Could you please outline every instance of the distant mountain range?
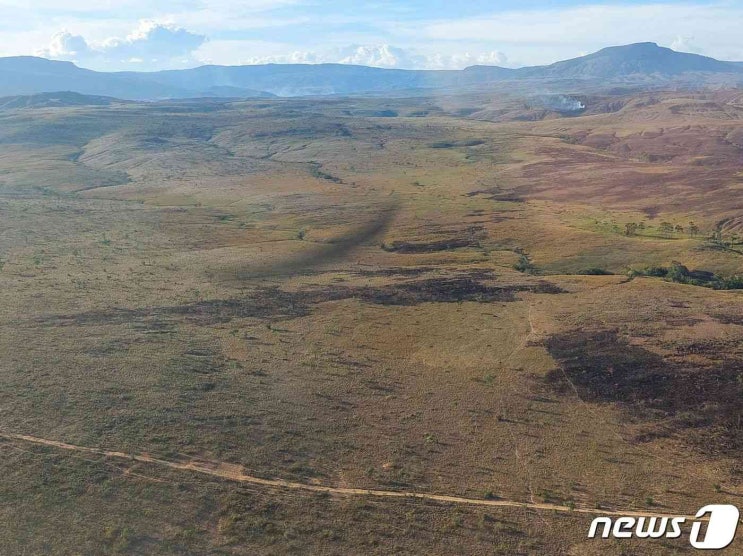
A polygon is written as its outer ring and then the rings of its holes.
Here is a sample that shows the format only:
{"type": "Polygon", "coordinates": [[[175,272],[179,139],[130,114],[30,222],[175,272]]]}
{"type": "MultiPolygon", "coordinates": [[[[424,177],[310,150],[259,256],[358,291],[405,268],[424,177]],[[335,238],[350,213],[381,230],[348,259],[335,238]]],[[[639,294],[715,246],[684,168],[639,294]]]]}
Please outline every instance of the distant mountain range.
{"type": "Polygon", "coordinates": [[[29,95],[54,91],[64,91],[134,100],[144,100],[207,97],[250,98],[280,96],[368,94],[420,90],[479,87],[495,83],[515,81],[549,81],[600,82],[608,84],[661,84],[671,82],[702,85],[708,83],[743,84],[743,62],[726,62],[694,54],[676,52],[653,43],[637,43],[632,45],[609,47],[589,55],[548,65],[515,69],[490,66],[473,66],[460,71],[402,70],[338,64],[279,64],[236,66],[204,66],[191,69],[154,72],[98,72],[77,67],[71,62],[53,61],[35,57],[0,57],[0,96],[29,95]]]}

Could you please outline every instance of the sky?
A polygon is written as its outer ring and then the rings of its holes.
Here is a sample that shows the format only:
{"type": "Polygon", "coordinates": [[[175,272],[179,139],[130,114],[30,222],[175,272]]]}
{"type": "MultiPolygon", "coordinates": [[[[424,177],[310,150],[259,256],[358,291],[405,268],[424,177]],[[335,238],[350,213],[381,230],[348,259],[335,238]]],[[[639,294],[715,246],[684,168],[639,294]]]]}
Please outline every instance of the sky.
{"type": "Polygon", "coordinates": [[[147,71],[193,67],[205,64],[317,63],[330,62],[412,69],[459,69],[476,63],[512,67],[546,64],[586,54],[607,46],[650,41],[682,51],[702,54],[725,60],[743,60],[743,0],[670,2],[637,1],[515,0],[424,1],[266,0],[7,0],[0,0],[0,56],[33,55],[74,62],[80,66],[103,71],[126,70],[147,71]]]}

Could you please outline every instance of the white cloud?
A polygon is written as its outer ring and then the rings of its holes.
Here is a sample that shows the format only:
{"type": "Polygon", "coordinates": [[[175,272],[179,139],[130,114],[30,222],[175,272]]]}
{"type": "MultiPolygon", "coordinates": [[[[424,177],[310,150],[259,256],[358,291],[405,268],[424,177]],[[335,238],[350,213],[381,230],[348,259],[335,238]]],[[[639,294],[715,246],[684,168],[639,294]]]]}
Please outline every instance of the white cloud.
{"type": "Polygon", "coordinates": [[[692,53],[699,54],[703,54],[703,50],[695,44],[693,36],[677,36],[675,40],[670,44],[670,48],[677,51],[682,52],[692,53]]]}
{"type": "Polygon", "coordinates": [[[474,65],[509,66],[508,58],[503,52],[497,51],[491,51],[474,54],[470,53],[454,54],[450,55],[436,54],[426,56],[426,63],[425,67],[428,69],[460,69],[474,65]]]}
{"type": "Polygon", "coordinates": [[[348,64],[363,65],[379,67],[395,68],[414,65],[419,62],[418,57],[402,49],[390,45],[384,44],[375,46],[361,45],[353,45],[339,51],[337,63],[348,64]]]}
{"type": "Polygon", "coordinates": [[[53,59],[75,59],[89,55],[90,49],[84,37],[77,35],[73,35],[66,31],[62,31],[53,35],[47,48],[41,51],[40,54],[53,59]]]}
{"type": "Polygon", "coordinates": [[[130,57],[143,57],[168,58],[186,56],[201,46],[205,41],[207,37],[170,24],[163,24],[152,21],[142,21],[138,27],[124,39],[111,38],[103,42],[99,49],[108,55],[125,58],[130,57]]]}
{"type": "Polygon", "coordinates": [[[722,59],[743,58],[743,47],[740,42],[740,31],[743,27],[743,8],[739,2],[696,3],[667,1],[659,3],[604,5],[600,4],[539,9],[508,10],[477,17],[418,22],[415,26],[405,23],[391,23],[392,29],[398,36],[430,44],[435,43],[444,49],[447,44],[497,43],[524,64],[543,64],[594,51],[606,46],[651,41],[667,46],[672,45],[695,52],[703,50],[707,55],[722,59]]]}
{"type": "Polygon", "coordinates": [[[324,59],[316,53],[307,51],[294,51],[285,54],[281,54],[261,56],[254,56],[243,59],[241,63],[245,65],[272,64],[270,63],[281,64],[314,64],[331,62],[334,60],[324,59]]]}
{"type": "Polygon", "coordinates": [[[498,51],[493,51],[478,53],[445,54],[440,52],[422,53],[413,49],[406,49],[386,44],[379,45],[353,45],[325,50],[321,52],[309,51],[295,51],[285,54],[277,54],[249,57],[241,61],[245,64],[288,63],[304,63],[308,64],[331,63],[362,65],[374,67],[402,69],[461,69],[474,64],[491,65],[504,65],[508,63],[506,55],[498,51]]]}
{"type": "Polygon", "coordinates": [[[740,0],[648,0],[637,2],[611,2],[587,0],[585,4],[559,5],[543,2],[539,8],[519,8],[516,2],[505,3],[511,8],[499,8],[503,3],[478,3],[482,14],[463,18],[456,3],[443,3],[437,8],[438,18],[432,18],[430,10],[402,7],[403,2],[351,3],[321,2],[314,0],[71,0],[0,0],[0,56],[37,53],[101,70],[182,67],[201,63],[228,64],[275,62],[315,63],[324,62],[352,63],[397,68],[453,69],[478,64],[509,66],[544,64],[593,52],[605,46],[651,41],[679,50],[700,53],[720,59],[743,60],[740,30],[743,26],[743,5],[740,0]]]}
{"type": "Polygon", "coordinates": [[[112,37],[96,42],[89,42],[82,36],[63,31],[55,34],[46,48],[39,50],[37,54],[48,58],[74,61],[88,67],[107,69],[125,69],[131,64],[139,67],[144,66],[148,69],[153,69],[196,64],[192,54],[206,41],[206,37],[173,25],[144,20],[133,31],[123,38],[112,37]]]}
{"type": "Polygon", "coordinates": [[[234,65],[240,65],[248,63],[248,59],[265,57],[284,52],[290,52],[293,46],[285,43],[255,40],[218,39],[207,41],[193,53],[193,57],[203,64],[234,65]]]}

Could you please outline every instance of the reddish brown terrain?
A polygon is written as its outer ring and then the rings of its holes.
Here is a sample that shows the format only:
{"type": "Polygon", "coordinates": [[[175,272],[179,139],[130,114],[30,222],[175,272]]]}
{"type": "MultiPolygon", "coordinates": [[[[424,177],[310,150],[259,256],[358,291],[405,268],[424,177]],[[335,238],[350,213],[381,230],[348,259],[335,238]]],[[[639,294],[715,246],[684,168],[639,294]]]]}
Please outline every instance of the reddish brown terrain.
{"type": "Polygon", "coordinates": [[[738,89],[717,91],[581,95],[586,111],[569,116],[531,105],[518,95],[468,94],[426,98],[165,102],[0,111],[0,393],[2,466],[0,525],[9,553],[261,554],[318,553],[676,554],[691,551],[687,535],[675,540],[588,540],[586,531],[595,514],[691,515],[706,503],[738,503],[741,495],[743,294],[737,276],[742,274],[743,97],[738,89]]]}

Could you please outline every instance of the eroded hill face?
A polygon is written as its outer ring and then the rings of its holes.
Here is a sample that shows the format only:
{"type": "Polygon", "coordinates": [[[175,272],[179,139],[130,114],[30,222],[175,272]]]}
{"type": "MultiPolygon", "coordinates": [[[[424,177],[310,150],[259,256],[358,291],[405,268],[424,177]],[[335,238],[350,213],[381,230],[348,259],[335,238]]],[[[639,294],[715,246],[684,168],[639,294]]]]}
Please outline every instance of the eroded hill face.
{"type": "Polygon", "coordinates": [[[741,103],[737,92],[577,96],[586,109],[570,117],[551,111],[536,118],[528,97],[470,96],[391,100],[200,102],[6,111],[0,115],[0,298],[0,358],[3,431],[214,468],[244,469],[253,476],[340,487],[449,494],[459,497],[563,505],[565,513],[514,507],[489,508],[415,500],[351,498],[242,485],[134,461],[68,453],[8,439],[2,442],[5,498],[14,502],[0,516],[13,548],[42,552],[45,541],[74,550],[160,553],[257,552],[400,553],[447,552],[600,554],[629,547],[633,553],[676,553],[685,543],[584,541],[591,517],[569,512],[570,507],[689,514],[708,502],[736,501],[740,491],[739,354],[742,294],[651,277],[627,278],[627,268],[670,267],[672,261],[726,278],[742,272],[738,240],[741,103]]]}

